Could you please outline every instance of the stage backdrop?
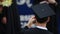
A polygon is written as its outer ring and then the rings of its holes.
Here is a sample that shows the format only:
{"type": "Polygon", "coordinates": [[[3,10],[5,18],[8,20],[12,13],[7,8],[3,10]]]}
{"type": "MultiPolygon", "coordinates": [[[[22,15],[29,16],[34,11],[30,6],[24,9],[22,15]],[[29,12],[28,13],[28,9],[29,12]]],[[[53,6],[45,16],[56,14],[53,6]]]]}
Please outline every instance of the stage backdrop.
{"type": "Polygon", "coordinates": [[[20,16],[21,25],[22,27],[20,28],[23,28],[28,21],[31,16],[34,15],[32,11],[31,6],[34,4],[32,4],[34,0],[15,0],[17,1],[16,4],[17,2],[17,6],[20,16]]]}

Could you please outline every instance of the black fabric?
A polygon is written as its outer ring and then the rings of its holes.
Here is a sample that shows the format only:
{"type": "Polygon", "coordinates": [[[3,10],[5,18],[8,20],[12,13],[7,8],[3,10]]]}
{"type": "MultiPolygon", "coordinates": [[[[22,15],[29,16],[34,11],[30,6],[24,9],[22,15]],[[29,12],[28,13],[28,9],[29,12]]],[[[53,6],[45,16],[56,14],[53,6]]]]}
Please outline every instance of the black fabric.
{"type": "Polygon", "coordinates": [[[37,28],[31,28],[27,30],[23,33],[26,34],[54,34],[52,33],[47,30],[45,30],[37,28]]]}
{"type": "Polygon", "coordinates": [[[22,33],[20,34],[24,34],[25,31],[29,29],[26,25],[24,28],[22,28],[20,32],[22,33]]]}
{"type": "Polygon", "coordinates": [[[60,0],[56,0],[58,4],[56,7],[55,11],[56,11],[56,21],[57,23],[55,23],[55,26],[56,28],[55,28],[55,34],[60,34],[60,32],[59,32],[59,27],[60,27],[59,25],[60,25],[60,0]],[[56,25],[57,24],[57,25],[56,25]],[[59,27],[58,27],[59,26],[59,27]]]}
{"type": "Polygon", "coordinates": [[[7,29],[6,34],[20,34],[20,21],[19,14],[16,7],[16,0],[11,1],[13,2],[11,6],[9,8],[8,6],[7,16],[7,21],[8,19],[7,23],[8,21],[7,25],[7,29]]]}
{"type": "Polygon", "coordinates": [[[1,14],[0,12],[0,34],[5,34],[6,32],[6,24],[3,24],[2,20],[4,16],[5,18],[6,16],[6,11],[7,11],[6,7],[3,7],[3,10],[1,14]]]}
{"type": "Polygon", "coordinates": [[[23,29],[22,27],[22,31],[26,31],[25,30],[29,29],[26,25],[23,29]]]}

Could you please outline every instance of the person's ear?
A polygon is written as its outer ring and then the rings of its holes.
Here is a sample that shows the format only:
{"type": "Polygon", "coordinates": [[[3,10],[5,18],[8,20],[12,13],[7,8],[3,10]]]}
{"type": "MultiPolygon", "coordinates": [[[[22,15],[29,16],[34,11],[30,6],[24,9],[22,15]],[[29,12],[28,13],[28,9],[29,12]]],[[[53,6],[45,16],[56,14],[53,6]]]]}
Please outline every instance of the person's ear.
{"type": "Polygon", "coordinates": [[[46,22],[49,22],[50,21],[50,17],[49,16],[46,22]]]}

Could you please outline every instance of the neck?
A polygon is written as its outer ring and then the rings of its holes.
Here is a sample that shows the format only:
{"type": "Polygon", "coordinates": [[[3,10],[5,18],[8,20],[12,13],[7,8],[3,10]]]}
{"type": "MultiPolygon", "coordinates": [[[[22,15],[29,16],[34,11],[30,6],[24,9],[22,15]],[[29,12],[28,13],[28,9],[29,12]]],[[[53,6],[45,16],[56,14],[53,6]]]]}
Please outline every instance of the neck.
{"type": "Polygon", "coordinates": [[[36,26],[46,27],[46,23],[36,23],[36,26]]]}

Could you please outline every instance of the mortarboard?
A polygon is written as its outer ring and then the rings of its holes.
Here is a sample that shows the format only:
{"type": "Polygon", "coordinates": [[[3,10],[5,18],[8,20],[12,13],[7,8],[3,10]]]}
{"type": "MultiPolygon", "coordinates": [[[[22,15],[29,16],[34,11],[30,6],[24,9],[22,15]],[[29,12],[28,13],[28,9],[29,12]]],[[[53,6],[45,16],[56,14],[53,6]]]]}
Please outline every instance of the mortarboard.
{"type": "Polygon", "coordinates": [[[50,7],[47,3],[42,3],[44,4],[38,4],[31,7],[35,14],[40,18],[42,18],[55,15],[55,13],[50,7]]]}

